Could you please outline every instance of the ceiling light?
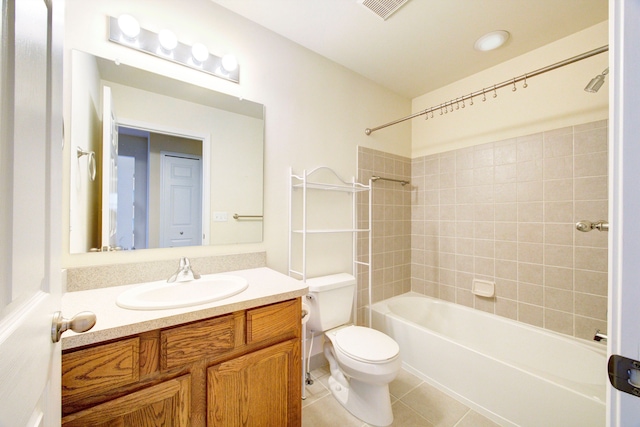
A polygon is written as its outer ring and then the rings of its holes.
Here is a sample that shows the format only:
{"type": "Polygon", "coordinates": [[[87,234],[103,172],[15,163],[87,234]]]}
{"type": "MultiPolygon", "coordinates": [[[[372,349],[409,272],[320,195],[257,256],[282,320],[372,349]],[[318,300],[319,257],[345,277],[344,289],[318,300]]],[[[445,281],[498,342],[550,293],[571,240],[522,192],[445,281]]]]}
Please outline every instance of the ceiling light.
{"type": "Polygon", "coordinates": [[[584,89],[587,92],[593,93],[597,92],[604,83],[605,79],[605,77],[608,73],[610,68],[606,68],[603,72],[592,79],[584,89]]]}
{"type": "Polygon", "coordinates": [[[502,46],[510,37],[510,33],[506,31],[500,30],[488,33],[479,38],[474,44],[474,48],[479,51],[488,51],[496,49],[502,46]]]}
{"type": "Polygon", "coordinates": [[[177,45],[177,38],[175,34],[169,30],[161,30],[158,34],[158,39],[161,46],[165,51],[169,52],[173,50],[177,45]]]}
{"type": "Polygon", "coordinates": [[[140,33],[140,26],[137,20],[133,16],[126,14],[119,16],[117,22],[118,22],[118,26],[123,34],[129,39],[132,40],[136,39],[140,33]]]}
{"type": "Polygon", "coordinates": [[[192,55],[195,60],[199,63],[201,63],[205,62],[208,58],[209,54],[208,50],[204,44],[200,43],[197,43],[192,46],[192,55]]]}

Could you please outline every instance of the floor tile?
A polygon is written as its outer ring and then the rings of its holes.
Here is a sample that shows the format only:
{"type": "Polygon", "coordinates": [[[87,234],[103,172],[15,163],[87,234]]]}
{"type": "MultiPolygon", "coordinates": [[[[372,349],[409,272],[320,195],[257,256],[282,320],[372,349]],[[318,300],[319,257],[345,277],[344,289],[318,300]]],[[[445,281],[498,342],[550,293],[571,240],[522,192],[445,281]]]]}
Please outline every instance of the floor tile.
{"type": "Polygon", "coordinates": [[[330,395],[320,399],[315,402],[304,407],[302,413],[302,427],[331,427],[335,426],[346,427],[361,427],[365,423],[349,413],[334,397],[330,395]]]}
{"type": "Polygon", "coordinates": [[[421,384],[402,398],[400,401],[410,407],[436,427],[453,427],[466,413],[469,409],[465,405],[461,403],[430,385],[426,383],[421,384]]]}
{"type": "Polygon", "coordinates": [[[431,423],[403,403],[398,401],[392,405],[394,420],[391,427],[434,427],[431,423]]]}
{"type": "Polygon", "coordinates": [[[499,424],[498,424],[478,413],[472,410],[471,409],[455,427],[499,427],[499,424]]]}
{"type": "Polygon", "coordinates": [[[403,369],[402,369],[397,376],[389,385],[390,392],[393,397],[400,398],[405,395],[423,382],[422,380],[414,375],[403,369]]]}

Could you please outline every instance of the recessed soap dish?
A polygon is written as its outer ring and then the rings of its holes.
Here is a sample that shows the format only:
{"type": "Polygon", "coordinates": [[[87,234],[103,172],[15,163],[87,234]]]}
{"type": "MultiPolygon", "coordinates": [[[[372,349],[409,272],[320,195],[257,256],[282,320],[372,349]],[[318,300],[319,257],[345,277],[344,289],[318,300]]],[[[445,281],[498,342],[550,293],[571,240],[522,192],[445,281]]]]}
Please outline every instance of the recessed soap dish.
{"type": "Polygon", "coordinates": [[[489,298],[495,296],[495,283],[490,281],[474,279],[472,283],[472,293],[478,296],[485,297],[489,298]]]}

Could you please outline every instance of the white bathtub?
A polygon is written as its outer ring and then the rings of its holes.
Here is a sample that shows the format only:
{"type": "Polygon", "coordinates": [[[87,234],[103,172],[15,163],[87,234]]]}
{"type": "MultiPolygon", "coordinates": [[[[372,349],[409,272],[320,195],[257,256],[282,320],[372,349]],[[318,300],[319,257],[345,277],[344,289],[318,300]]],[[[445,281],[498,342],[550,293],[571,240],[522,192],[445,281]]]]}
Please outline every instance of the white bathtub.
{"type": "Polygon", "coordinates": [[[391,336],[398,342],[404,367],[429,383],[456,398],[478,412],[504,426],[559,427],[601,427],[605,425],[606,351],[603,345],[569,337],[462,306],[423,296],[416,293],[409,293],[374,304],[372,313],[373,327],[391,336]]]}

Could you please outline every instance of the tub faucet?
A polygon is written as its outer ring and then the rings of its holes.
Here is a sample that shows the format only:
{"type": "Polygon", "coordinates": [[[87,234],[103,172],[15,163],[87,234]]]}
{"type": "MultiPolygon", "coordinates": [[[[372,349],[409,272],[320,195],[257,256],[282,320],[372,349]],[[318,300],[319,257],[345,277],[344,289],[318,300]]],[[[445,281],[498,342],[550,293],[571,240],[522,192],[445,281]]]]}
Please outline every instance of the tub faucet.
{"type": "Polygon", "coordinates": [[[178,270],[166,281],[169,283],[187,281],[200,279],[201,275],[192,270],[189,259],[183,256],[180,260],[178,270]]]}
{"type": "Polygon", "coordinates": [[[604,341],[606,342],[608,337],[607,336],[606,334],[601,333],[599,329],[597,329],[593,339],[596,341],[601,342],[599,341],[604,341]]]}

